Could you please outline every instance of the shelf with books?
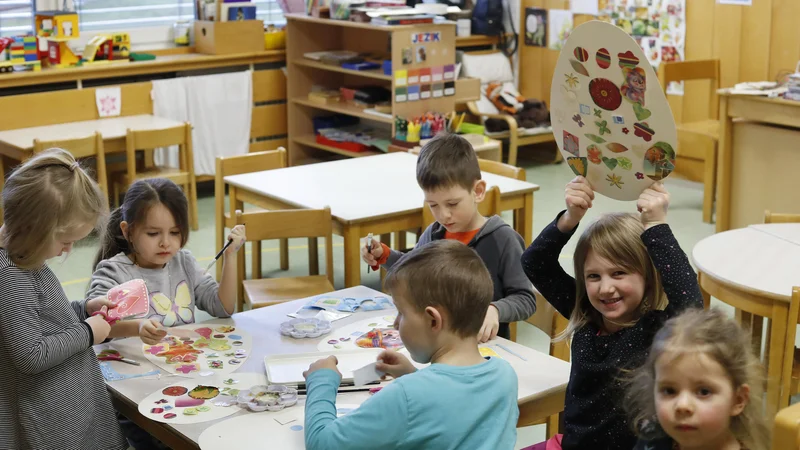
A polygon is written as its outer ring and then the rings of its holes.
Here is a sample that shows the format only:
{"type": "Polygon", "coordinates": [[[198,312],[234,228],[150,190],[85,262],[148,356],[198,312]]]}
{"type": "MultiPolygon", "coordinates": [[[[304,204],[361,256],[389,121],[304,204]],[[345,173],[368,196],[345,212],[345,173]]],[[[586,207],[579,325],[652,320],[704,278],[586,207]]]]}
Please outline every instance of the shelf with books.
{"type": "Polygon", "coordinates": [[[304,67],[347,74],[359,77],[368,78],[386,81],[391,81],[392,79],[391,75],[385,75],[381,69],[373,70],[355,70],[349,69],[339,66],[317,62],[307,59],[300,59],[292,62],[293,64],[304,67]]]}
{"type": "Polygon", "coordinates": [[[372,156],[382,154],[381,152],[373,150],[367,150],[359,152],[352,151],[318,143],[314,135],[305,135],[293,138],[292,137],[292,142],[302,145],[349,157],[359,157],[372,156]]]}
{"type": "Polygon", "coordinates": [[[341,102],[333,103],[320,103],[308,100],[309,99],[293,99],[290,101],[294,104],[323,110],[357,117],[383,123],[392,124],[394,120],[383,115],[372,114],[358,107],[341,102]]]}

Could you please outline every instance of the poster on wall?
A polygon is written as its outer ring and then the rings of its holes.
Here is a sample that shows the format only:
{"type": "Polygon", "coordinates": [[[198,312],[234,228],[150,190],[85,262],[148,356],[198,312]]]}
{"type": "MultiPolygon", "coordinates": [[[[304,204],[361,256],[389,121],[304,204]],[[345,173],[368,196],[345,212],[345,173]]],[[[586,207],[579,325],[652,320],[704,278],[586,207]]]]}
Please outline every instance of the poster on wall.
{"type": "MultiPolygon", "coordinates": [[[[663,62],[684,61],[686,26],[686,5],[685,0],[599,0],[599,20],[615,24],[634,38],[655,70],[663,62]]],[[[668,84],[667,93],[671,95],[683,95],[683,82],[676,82],[668,84]]]]}
{"type": "Polygon", "coordinates": [[[526,14],[525,45],[529,46],[542,47],[546,47],[547,29],[547,10],[538,8],[526,8],[525,12],[526,14]]]}
{"type": "Polygon", "coordinates": [[[573,19],[572,12],[568,10],[557,10],[551,9],[549,12],[549,23],[548,48],[552,50],[561,50],[564,44],[568,38],[573,28],[573,19]]]}
{"type": "Polygon", "coordinates": [[[599,14],[599,0],[570,0],[570,7],[571,11],[575,14],[584,14],[596,16],[599,14]]]}

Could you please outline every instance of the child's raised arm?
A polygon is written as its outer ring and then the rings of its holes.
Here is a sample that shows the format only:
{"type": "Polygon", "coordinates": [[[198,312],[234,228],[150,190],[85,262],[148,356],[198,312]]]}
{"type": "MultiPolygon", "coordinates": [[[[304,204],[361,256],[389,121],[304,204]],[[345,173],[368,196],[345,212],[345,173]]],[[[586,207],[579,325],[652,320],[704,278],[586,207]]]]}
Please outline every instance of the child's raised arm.
{"type": "Polygon", "coordinates": [[[594,193],[586,178],[578,176],[566,185],[565,192],[565,201],[567,209],[545,228],[523,254],[521,259],[524,271],[533,284],[541,293],[565,318],[569,318],[575,305],[576,284],[575,279],[564,271],[559,261],[560,252],[574,233],[580,221],[592,205],[594,193]]]}
{"type": "Polygon", "coordinates": [[[645,231],[642,235],[642,239],[654,264],[660,275],[663,288],[669,302],[665,311],[670,315],[675,315],[688,308],[694,307],[703,308],[703,302],[696,275],[686,255],[675,238],[666,220],[670,197],[662,183],[658,182],[642,192],[637,202],[637,207],[641,213],[641,219],[645,227],[645,231]]]}

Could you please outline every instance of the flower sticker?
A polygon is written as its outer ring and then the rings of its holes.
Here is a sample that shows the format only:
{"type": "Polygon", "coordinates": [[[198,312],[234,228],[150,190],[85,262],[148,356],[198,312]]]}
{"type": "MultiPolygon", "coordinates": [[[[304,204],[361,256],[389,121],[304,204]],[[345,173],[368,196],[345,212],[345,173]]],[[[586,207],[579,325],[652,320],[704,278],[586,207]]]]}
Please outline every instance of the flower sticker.
{"type": "Polygon", "coordinates": [[[591,162],[595,164],[600,164],[602,161],[602,153],[600,149],[595,145],[589,145],[587,148],[587,152],[588,154],[587,159],[591,162]]]}
{"type": "Polygon", "coordinates": [[[571,88],[577,88],[579,84],[579,82],[578,77],[571,73],[569,75],[565,74],[565,81],[570,87],[571,88]]]}
{"type": "Polygon", "coordinates": [[[610,80],[603,78],[594,78],[589,84],[589,92],[592,99],[598,107],[610,111],[618,109],[622,101],[622,96],[618,87],[610,80]]]}
{"type": "Polygon", "coordinates": [[[615,186],[621,190],[624,183],[618,175],[612,173],[607,175],[606,179],[610,184],[610,186],[615,186]]]}
{"type": "Polygon", "coordinates": [[[635,175],[638,180],[642,180],[644,177],[644,176],[641,172],[637,172],[635,175]]]}
{"type": "Polygon", "coordinates": [[[625,134],[629,134],[629,130],[626,126],[625,128],[622,128],[622,132],[625,134]]]}

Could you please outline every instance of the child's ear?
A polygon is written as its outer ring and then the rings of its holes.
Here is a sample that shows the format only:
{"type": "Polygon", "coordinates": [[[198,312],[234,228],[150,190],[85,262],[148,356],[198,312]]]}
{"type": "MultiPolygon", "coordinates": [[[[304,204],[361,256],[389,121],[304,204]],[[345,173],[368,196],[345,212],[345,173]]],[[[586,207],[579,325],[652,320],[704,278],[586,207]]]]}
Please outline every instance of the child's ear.
{"type": "Polygon", "coordinates": [[[440,312],[435,308],[431,306],[426,307],[424,312],[426,320],[429,324],[431,331],[438,332],[443,330],[444,326],[443,322],[443,318],[440,312]]]}
{"type": "Polygon", "coordinates": [[[748,384],[742,384],[734,393],[734,403],[731,410],[731,417],[737,416],[742,413],[742,412],[749,402],[750,392],[750,388],[748,384]]]}
{"type": "Polygon", "coordinates": [[[122,221],[121,223],[120,221],[120,229],[124,238],[127,240],[128,240],[128,234],[129,226],[127,222],[126,221],[122,221]]]}
{"type": "Polygon", "coordinates": [[[473,192],[476,202],[481,202],[485,198],[486,190],[486,182],[483,180],[477,180],[473,188],[473,192]]]}

